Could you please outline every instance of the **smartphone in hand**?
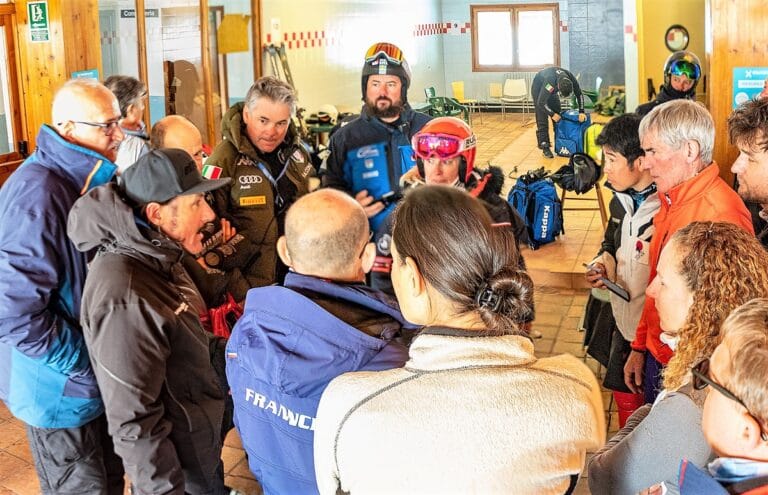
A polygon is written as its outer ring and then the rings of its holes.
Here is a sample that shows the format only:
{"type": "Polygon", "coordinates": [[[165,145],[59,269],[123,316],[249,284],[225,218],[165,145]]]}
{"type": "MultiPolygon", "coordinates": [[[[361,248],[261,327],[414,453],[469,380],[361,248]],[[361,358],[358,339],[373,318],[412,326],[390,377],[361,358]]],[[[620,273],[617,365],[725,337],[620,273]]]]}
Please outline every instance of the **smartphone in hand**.
{"type": "MultiPolygon", "coordinates": [[[[630,301],[630,296],[627,290],[610,280],[604,276],[603,276],[598,279],[605,285],[605,287],[609,290],[624,300],[628,302],[630,301]]],[[[597,273],[602,273],[602,271],[597,269],[593,264],[582,263],[582,265],[590,271],[594,271],[597,273]]]]}

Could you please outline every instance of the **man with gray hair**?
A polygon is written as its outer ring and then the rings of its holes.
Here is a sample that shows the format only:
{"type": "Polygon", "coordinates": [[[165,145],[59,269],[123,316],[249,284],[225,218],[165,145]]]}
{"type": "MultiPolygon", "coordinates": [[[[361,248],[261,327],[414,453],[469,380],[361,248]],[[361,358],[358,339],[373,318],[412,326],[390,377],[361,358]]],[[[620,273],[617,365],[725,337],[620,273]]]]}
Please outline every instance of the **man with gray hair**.
{"type": "MultiPolygon", "coordinates": [[[[708,221],[731,222],[753,233],[751,217],[742,200],[719,176],[719,168],[712,160],[715,131],[712,117],[703,106],[690,100],[678,99],[657,106],[640,122],[639,133],[644,154],[640,168],[649,171],[656,184],[661,203],[660,209],[653,219],[654,234],[646,254],[641,249],[636,253],[636,257],[646,259],[650,266],[649,283],[656,277],[656,268],[661,250],[676,231],[694,221],[708,221]]],[[[660,389],[661,370],[674,353],[676,342],[662,332],[654,298],[647,296],[629,358],[624,369],[625,384],[634,392],[644,392],[646,402],[653,402],[660,389]]]]}
{"type": "Polygon", "coordinates": [[[104,408],[80,324],[81,300],[87,269],[88,253],[78,251],[66,236],[67,217],[75,201],[94,187],[111,181],[117,170],[114,162],[123,134],[118,124],[121,115],[117,99],[105,86],[94,80],[77,79],[66,82],[54,96],[52,109],[53,125],[43,125],[37,136],[37,149],[0,188],[0,397],[13,415],[25,423],[42,493],[123,493],[123,470],[108,435],[104,408]]]}
{"type": "Polygon", "coordinates": [[[278,254],[291,269],[282,285],[253,289],[248,292],[244,314],[237,323],[227,345],[227,375],[235,405],[235,422],[248,455],[250,467],[266,493],[317,493],[313,457],[314,419],[321,394],[332,379],[345,372],[364,370],[376,371],[402,366],[407,359],[407,349],[397,340],[403,328],[412,328],[405,322],[394,299],[364,285],[366,272],[372,267],[376,249],[370,241],[367,215],[356,200],[341,191],[322,189],[299,199],[287,213],[285,233],[277,243],[278,254]]]}
{"type": "Polygon", "coordinates": [[[135,163],[138,158],[149,150],[147,130],[143,118],[147,93],[146,85],[134,77],[122,75],[113,75],[104,80],[104,85],[113,92],[120,105],[121,117],[119,124],[126,137],[121,144],[115,162],[118,166],[120,174],[127,168],[135,163]]]}
{"type": "Polygon", "coordinates": [[[272,77],[262,77],[253,84],[246,95],[245,101],[231,106],[222,120],[223,141],[216,147],[205,168],[204,176],[208,178],[231,177],[233,183],[214,192],[214,209],[219,216],[228,220],[247,241],[258,248],[256,254],[241,268],[251,287],[266,286],[281,280],[287,269],[279,263],[275,247],[277,239],[283,232],[285,214],[289,206],[300,196],[308,192],[308,179],[315,173],[310,158],[302,145],[292,121],[296,103],[295,93],[291,86],[272,77]]]}

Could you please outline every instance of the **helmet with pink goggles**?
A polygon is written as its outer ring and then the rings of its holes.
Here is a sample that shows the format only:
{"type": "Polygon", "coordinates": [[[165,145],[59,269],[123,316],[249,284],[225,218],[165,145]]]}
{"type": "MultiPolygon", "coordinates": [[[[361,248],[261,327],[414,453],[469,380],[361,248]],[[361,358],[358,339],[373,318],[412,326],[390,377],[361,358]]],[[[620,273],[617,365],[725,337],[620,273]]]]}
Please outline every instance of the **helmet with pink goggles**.
{"type": "Polygon", "coordinates": [[[465,184],[469,179],[474,167],[474,161],[476,153],[476,136],[465,122],[455,117],[439,117],[428,122],[412,139],[412,145],[415,153],[420,174],[424,177],[423,160],[436,157],[443,161],[459,156],[463,159],[459,169],[459,179],[465,184]]]}

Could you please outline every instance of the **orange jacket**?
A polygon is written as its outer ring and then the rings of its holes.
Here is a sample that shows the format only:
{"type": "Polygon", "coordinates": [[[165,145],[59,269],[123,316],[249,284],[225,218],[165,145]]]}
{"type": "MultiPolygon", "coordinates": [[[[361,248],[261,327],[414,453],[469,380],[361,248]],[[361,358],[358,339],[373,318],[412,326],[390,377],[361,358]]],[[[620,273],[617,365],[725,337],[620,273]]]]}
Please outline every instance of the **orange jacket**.
{"type": "MultiPolygon", "coordinates": [[[[676,186],[665,194],[659,193],[662,204],[653,221],[655,229],[649,248],[649,261],[650,265],[649,284],[656,275],[656,267],[662,249],[675,232],[694,221],[708,221],[731,222],[743,228],[749,232],[754,233],[751,217],[742,200],[735,191],[720,178],[718,166],[713,162],[694,177],[676,186]]],[[[665,365],[673,355],[673,351],[659,340],[661,330],[654,299],[647,296],[638,327],[635,340],[631,344],[632,348],[639,351],[649,351],[657,361],[665,365]]]]}

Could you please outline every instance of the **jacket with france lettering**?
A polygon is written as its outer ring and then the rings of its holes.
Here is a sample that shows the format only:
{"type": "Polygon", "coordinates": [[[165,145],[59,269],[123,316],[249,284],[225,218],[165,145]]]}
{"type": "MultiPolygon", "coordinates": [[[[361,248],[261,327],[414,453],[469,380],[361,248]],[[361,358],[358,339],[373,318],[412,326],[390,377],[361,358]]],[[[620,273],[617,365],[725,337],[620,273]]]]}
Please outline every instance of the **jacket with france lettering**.
{"type": "Polygon", "coordinates": [[[611,308],[618,328],[624,338],[630,342],[634,339],[636,330],[643,308],[650,269],[649,262],[650,242],[654,232],[653,219],[660,206],[660,201],[654,184],[641,192],[615,191],[609,206],[611,218],[606,230],[598,258],[606,267],[610,278],[630,293],[630,299],[628,303],[611,292],[611,308]]]}
{"type": "Polygon", "coordinates": [[[84,288],[81,319],[93,366],[104,401],[110,434],[136,493],[220,493],[212,484],[221,452],[220,430],[224,405],[224,394],[211,364],[212,347],[220,341],[203,330],[198,316],[204,303],[181,263],[182,249],[179,244],[158,233],[136,218],[132,209],[120,198],[116,186],[111,184],[94,189],[76,203],[69,218],[68,233],[80,250],[100,249],[93,261],[84,288]]]}
{"type": "Polygon", "coordinates": [[[50,127],[43,125],[37,137],[37,149],[10,177],[0,190],[0,396],[14,415],[29,425],[42,428],[70,428],[82,426],[102,414],[103,406],[79,323],[81,295],[87,268],[86,255],[75,249],[66,234],[67,217],[74,201],[88,189],[111,180],[118,167],[99,154],[68,142],[50,127]]]}
{"type": "MultiPolygon", "coordinates": [[[[432,117],[413,110],[406,106],[395,125],[390,125],[370,114],[364,106],[360,116],[353,120],[333,134],[329,143],[330,154],[326,163],[327,168],[323,180],[323,186],[337,188],[354,195],[363,190],[376,199],[389,192],[398,191],[400,178],[415,165],[411,139],[432,117]]],[[[395,207],[391,203],[386,209],[370,219],[371,229],[375,231],[395,207]]]]}
{"type": "Polygon", "coordinates": [[[262,485],[265,494],[300,493],[316,493],[313,454],[314,420],[321,394],[332,379],[345,372],[361,370],[382,370],[402,366],[407,358],[407,349],[395,340],[405,324],[394,300],[361,284],[343,284],[291,272],[286,276],[285,285],[253,289],[248,293],[244,313],[236,325],[227,345],[227,375],[235,405],[235,422],[248,455],[250,469],[262,485]]]}
{"type": "Polygon", "coordinates": [[[224,139],[205,163],[222,169],[220,177],[229,177],[233,179],[231,184],[213,191],[214,209],[218,215],[231,221],[239,233],[244,235],[247,241],[258,246],[258,252],[242,270],[251,287],[268,285],[276,282],[278,261],[276,250],[276,240],[282,232],[285,213],[293,202],[308,191],[308,178],[315,174],[310,158],[291,125],[284,141],[279,145],[276,151],[267,155],[260,153],[248,137],[242,115],[244,105],[241,101],[230,108],[222,119],[222,132],[224,139]],[[277,196],[271,180],[277,181],[277,196]]]}

